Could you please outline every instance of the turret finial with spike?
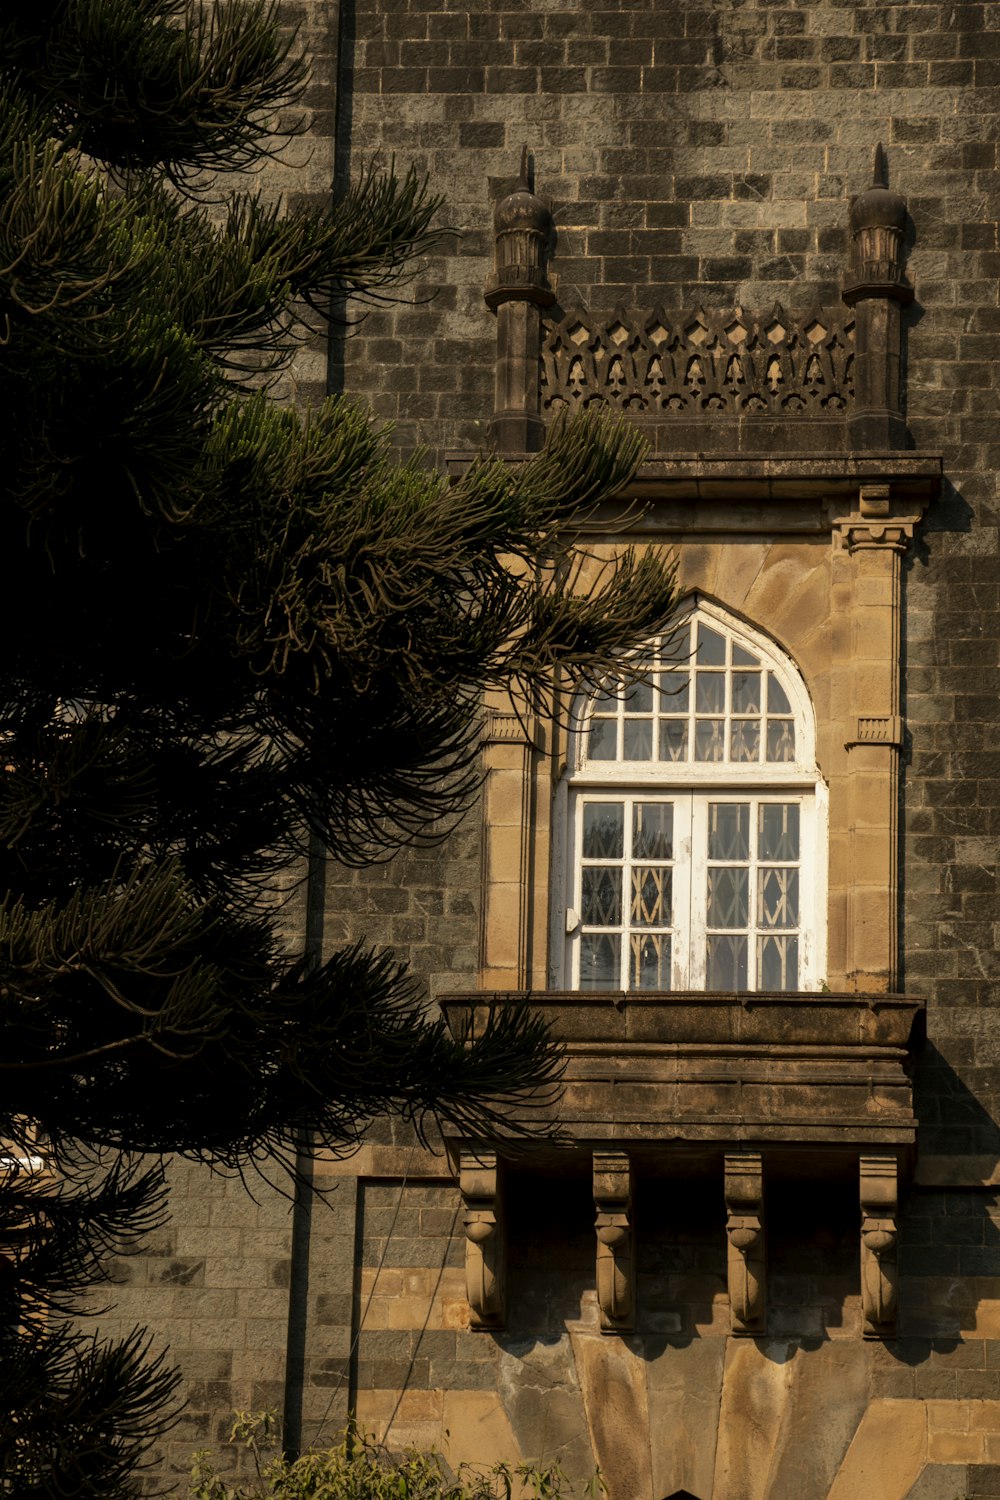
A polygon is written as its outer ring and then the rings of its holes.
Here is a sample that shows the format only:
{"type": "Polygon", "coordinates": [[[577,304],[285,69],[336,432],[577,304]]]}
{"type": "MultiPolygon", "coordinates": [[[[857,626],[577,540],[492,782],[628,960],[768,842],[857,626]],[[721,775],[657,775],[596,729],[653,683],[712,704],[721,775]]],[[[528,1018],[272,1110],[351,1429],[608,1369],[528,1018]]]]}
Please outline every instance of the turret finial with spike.
{"type": "Polygon", "coordinates": [[[888,171],[886,158],[882,143],[880,141],[875,147],[873,170],[873,187],[888,189],[888,171]]]}

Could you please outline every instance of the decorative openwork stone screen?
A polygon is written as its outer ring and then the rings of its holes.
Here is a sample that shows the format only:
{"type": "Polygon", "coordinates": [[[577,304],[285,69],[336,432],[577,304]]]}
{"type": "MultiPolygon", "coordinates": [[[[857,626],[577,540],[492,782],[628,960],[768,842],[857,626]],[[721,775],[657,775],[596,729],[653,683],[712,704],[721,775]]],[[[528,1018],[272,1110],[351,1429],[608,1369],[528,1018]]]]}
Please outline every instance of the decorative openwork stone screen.
{"type": "Polygon", "coordinates": [[[636,413],[670,417],[706,414],[794,416],[840,416],[854,396],[854,316],[850,308],[816,309],[804,317],[792,317],[777,302],[768,314],[752,315],[738,307],[731,311],[697,309],[677,316],[658,309],[647,316],[618,309],[605,321],[581,308],[571,308],[557,321],[542,321],[541,394],[543,412],[604,401],[636,413]]]}

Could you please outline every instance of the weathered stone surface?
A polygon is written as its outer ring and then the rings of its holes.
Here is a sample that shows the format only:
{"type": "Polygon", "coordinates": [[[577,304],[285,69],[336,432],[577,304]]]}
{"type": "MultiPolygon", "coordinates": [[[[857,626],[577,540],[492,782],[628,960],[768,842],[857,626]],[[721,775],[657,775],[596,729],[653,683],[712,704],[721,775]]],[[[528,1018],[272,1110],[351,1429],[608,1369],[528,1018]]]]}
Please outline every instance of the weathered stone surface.
{"type": "Polygon", "coordinates": [[[726,1351],[712,1500],[762,1500],[775,1494],[771,1486],[772,1463],[794,1380],[795,1344],[769,1340],[730,1339],[726,1351]]]}
{"type": "Polygon", "coordinates": [[[966,1465],[929,1464],[923,1471],[910,1490],[906,1492],[905,1500],[956,1500],[969,1494],[966,1465]]]}
{"type": "Polygon", "coordinates": [[[609,1500],[643,1500],[652,1494],[650,1446],[642,1440],[648,1426],[646,1391],[646,1364],[639,1349],[633,1349],[632,1340],[596,1338],[583,1334],[573,1334],[571,1340],[595,1457],[608,1488],[609,1500]]]}
{"type": "Polygon", "coordinates": [[[768,1494],[773,1497],[795,1496],[797,1500],[826,1500],[868,1402],[869,1348],[857,1340],[842,1340],[799,1349],[792,1365],[793,1380],[771,1463],[768,1494]]]}
{"type": "Polygon", "coordinates": [[[829,1500],[868,1500],[876,1493],[883,1500],[902,1500],[921,1473],[927,1457],[927,1412],[924,1403],[886,1399],[873,1401],[866,1411],[829,1493],[829,1500]]]}
{"type": "Polygon", "coordinates": [[[659,1353],[651,1353],[646,1372],[649,1441],[654,1496],[668,1496],[683,1488],[698,1496],[709,1496],[712,1490],[727,1340],[707,1337],[681,1345],[666,1344],[659,1353]]]}
{"type": "Polygon", "coordinates": [[[499,1393],[495,1391],[446,1390],[443,1395],[442,1420],[443,1437],[442,1450],[454,1470],[464,1463],[487,1467],[501,1461],[516,1462],[522,1457],[499,1393]]]}
{"type": "Polygon", "coordinates": [[[502,1340],[498,1371],[498,1388],[520,1452],[533,1461],[557,1461],[571,1479],[584,1482],[592,1476],[595,1460],[570,1340],[566,1335],[549,1343],[534,1340],[521,1342],[508,1338],[502,1340]]]}

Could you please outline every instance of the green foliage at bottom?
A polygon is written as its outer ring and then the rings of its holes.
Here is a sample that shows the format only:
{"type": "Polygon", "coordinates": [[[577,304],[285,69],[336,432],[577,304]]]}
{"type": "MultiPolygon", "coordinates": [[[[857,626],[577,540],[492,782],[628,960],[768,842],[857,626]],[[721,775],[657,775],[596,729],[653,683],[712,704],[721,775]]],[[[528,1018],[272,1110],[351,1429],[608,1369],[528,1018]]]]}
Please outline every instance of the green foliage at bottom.
{"type": "Polygon", "coordinates": [[[195,1453],[189,1500],[569,1500],[575,1493],[595,1499],[607,1492],[598,1470],[582,1491],[574,1491],[559,1466],[499,1463],[489,1467],[461,1464],[456,1475],[439,1453],[411,1450],[394,1455],[351,1428],[336,1446],[289,1461],[276,1451],[276,1421],[271,1413],[237,1413],[229,1441],[243,1446],[252,1456],[255,1474],[251,1480],[233,1485],[219,1475],[206,1449],[195,1453]]]}

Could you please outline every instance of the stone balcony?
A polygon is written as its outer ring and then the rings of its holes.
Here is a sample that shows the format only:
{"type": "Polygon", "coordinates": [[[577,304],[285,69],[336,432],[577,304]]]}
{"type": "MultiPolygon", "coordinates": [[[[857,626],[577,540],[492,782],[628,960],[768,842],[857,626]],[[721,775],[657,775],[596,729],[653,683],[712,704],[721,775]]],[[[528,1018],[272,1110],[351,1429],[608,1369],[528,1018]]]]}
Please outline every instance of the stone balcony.
{"type": "Polygon", "coordinates": [[[562,1142],[648,1149],[657,1145],[784,1146],[836,1147],[908,1157],[915,1139],[910,1063],[923,1032],[923,1002],[897,994],[818,993],[730,994],[695,992],[653,993],[481,993],[444,996],[441,1005],[453,1034],[470,1037],[483,1025],[489,1006],[527,1003],[548,1022],[553,1036],[567,1051],[563,1093],[555,1103],[525,1112],[525,1119],[556,1130],[562,1142]]]}
{"type": "Polygon", "coordinates": [[[566,1049],[563,1088],[555,1098],[510,1111],[510,1122],[534,1128],[535,1140],[525,1154],[501,1139],[448,1139],[464,1205],[467,1293],[475,1328],[501,1328],[506,1315],[504,1178],[510,1170],[555,1169],[586,1156],[592,1172],[596,1238],[595,1276],[603,1333],[629,1332],[635,1325],[633,1186],[639,1174],[716,1176],[725,1208],[732,1334],[759,1337],[767,1332],[766,1182],[772,1172],[793,1169],[805,1177],[852,1175],[857,1182],[860,1283],[864,1337],[889,1338],[896,1332],[899,1181],[910,1173],[915,1137],[910,1065],[923,1034],[924,1003],[904,995],[879,993],[661,993],[479,992],[446,996],[440,1002],[453,1035],[469,1039],[484,1027],[490,1007],[527,1003],[548,1022],[552,1036],[566,1049]]]}

